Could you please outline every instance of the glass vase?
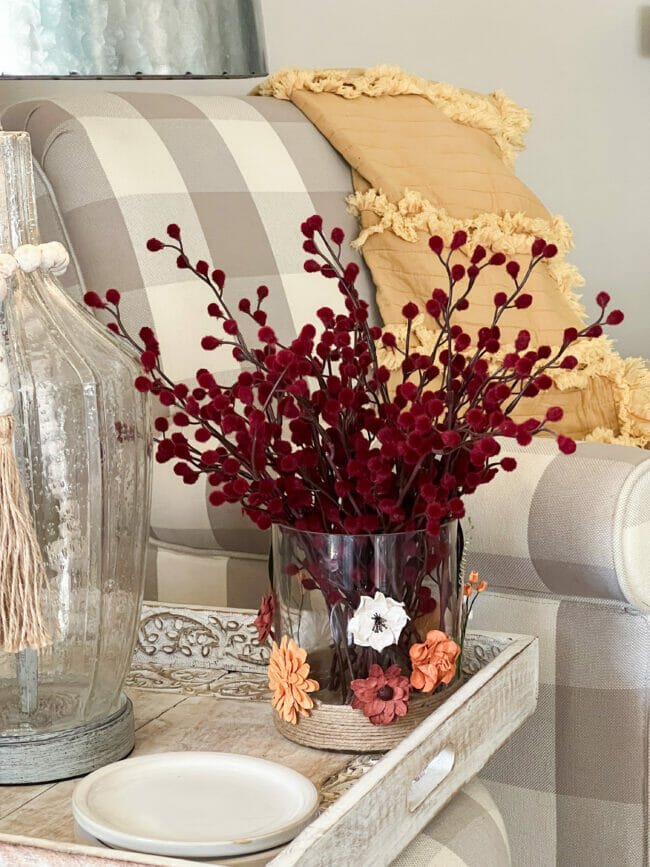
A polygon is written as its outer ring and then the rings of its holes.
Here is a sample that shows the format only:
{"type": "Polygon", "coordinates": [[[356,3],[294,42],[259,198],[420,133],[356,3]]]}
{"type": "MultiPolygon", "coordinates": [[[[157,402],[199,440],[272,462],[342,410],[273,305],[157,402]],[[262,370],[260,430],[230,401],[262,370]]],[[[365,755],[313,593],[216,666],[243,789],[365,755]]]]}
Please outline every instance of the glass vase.
{"type": "Polygon", "coordinates": [[[459,574],[459,534],[456,522],[442,526],[439,536],[431,536],[425,530],[375,535],[345,535],[314,533],[276,525],[273,529],[273,584],[275,608],[274,633],[278,641],[285,635],[306,651],[311,675],[319,684],[318,699],[324,703],[349,704],[352,700],[351,680],[367,678],[371,665],[378,664],[384,669],[397,664],[404,675],[411,675],[410,652],[411,645],[424,641],[429,630],[441,630],[459,644],[462,612],[462,591],[459,574]],[[377,603],[365,611],[360,606],[364,597],[377,603]]]}
{"type": "MultiPolygon", "coordinates": [[[[136,637],[144,583],[144,562],[149,523],[152,430],[147,400],[132,387],[139,368],[135,357],[100,323],[67,297],[49,274],[38,269],[28,273],[17,270],[9,280],[8,293],[0,321],[0,355],[5,354],[4,370],[15,397],[16,432],[13,447],[48,576],[43,605],[52,644],[44,649],[9,653],[0,651],[0,783],[41,781],[80,774],[127,754],[133,746],[132,708],[122,692],[136,637]]],[[[0,133],[0,252],[12,253],[23,244],[39,245],[29,139],[27,133],[0,133]]]]}

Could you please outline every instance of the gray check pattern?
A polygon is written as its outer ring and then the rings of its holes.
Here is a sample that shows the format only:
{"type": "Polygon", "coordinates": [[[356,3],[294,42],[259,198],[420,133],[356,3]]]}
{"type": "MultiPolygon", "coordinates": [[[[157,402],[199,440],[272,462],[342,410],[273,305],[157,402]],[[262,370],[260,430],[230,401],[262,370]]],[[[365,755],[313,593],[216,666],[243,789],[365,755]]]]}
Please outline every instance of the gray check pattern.
{"type": "MultiPolygon", "coordinates": [[[[227,380],[239,371],[227,347],[208,353],[200,348],[200,340],[212,328],[206,310],[209,290],[185,270],[177,270],[172,256],[147,252],[146,242],[152,235],[163,236],[168,222],[180,224],[187,253],[194,259],[208,258],[228,275],[227,289],[235,307],[241,297],[254,295],[257,285],[266,284],[271,291],[266,303],[270,324],[287,341],[326,304],[340,306],[340,296],[331,281],[304,272],[300,223],[315,212],[321,214],[327,227],[341,226],[350,238],[356,233],[356,219],[346,212],[344,201],[351,188],[349,166],[293,104],[265,98],[196,97],[130,92],[21,103],[6,110],[1,120],[5,129],[25,129],[30,133],[37,170],[39,219],[43,238],[63,240],[76,257],[63,285],[76,298],[90,289],[102,294],[111,286],[121,291],[123,316],[135,333],[143,324],[153,324],[160,342],[165,370],[172,378],[195,386],[195,370],[206,366],[227,380]]],[[[205,482],[183,488],[169,464],[155,466],[152,524],[153,537],[162,542],[211,551],[267,551],[269,542],[234,508],[212,508],[205,482]]],[[[372,281],[359,253],[348,251],[361,270],[358,286],[377,319],[372,281]]]]}

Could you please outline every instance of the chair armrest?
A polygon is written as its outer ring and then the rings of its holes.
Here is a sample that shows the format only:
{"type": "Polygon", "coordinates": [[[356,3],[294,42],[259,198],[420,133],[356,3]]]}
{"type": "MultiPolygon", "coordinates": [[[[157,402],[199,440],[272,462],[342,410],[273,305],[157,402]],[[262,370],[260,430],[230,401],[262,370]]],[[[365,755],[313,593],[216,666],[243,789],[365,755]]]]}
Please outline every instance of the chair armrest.
{"type": "Polygon", "coordinates": [[[469,568],[481,571],[492,587],[576,597],[602,598],[628,602],[644,613],[650,613],[650,453],[637,448],[595,443],[579,443],[575,454],[568,456],[559,453],[554,440],[539,437],[528,448],[519,447],[510,440],[501,440],[502,453],[516,457],[519,467],[512,473],[499,473],[494,480],[467,499],[469,568]]]}

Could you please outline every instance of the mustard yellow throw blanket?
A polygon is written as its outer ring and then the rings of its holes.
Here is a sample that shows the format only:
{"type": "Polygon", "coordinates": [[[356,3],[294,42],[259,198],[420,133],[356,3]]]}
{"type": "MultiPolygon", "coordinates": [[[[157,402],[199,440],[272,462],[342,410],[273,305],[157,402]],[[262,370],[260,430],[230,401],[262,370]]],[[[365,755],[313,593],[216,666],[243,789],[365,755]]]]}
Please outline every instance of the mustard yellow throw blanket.
{"type": "MultiPolygon", "coordinates": [[[[560,254],[535,272],[528,288],[535,300],[529,310],[514,310],[502,321],[503,353],[509,351],[520,328],[531,331],[532,344],[559,345],[565,328],[583,324],[584,310],[574,290],[585,282],[565,257],[573,245],[571,229],[561,217],[551,215],[540,201],[515,175],[512,168],[531,116],[500,91],[487,96],[419,78],[390,65],[364,70],[279,70],[254,92],[294,102],[351,165],[354,190],[348,205],[360,218],[361,232],[354,244],[361,248],[376,285],[378,306],[387,326],[399,336],[403,330],[401,308],[412,299],[423,309],[434,287],[446,285],[439,261],[429,251],[427,238],[436,233],[449,242],[457,229],[466,230],[469,249],[479,243],[492,251],[527,259],[532,241],[538,236],[557,245],[560,254]]],[[[555,429],[574,438],[643,446],[650,444],[650,374],[642,359],[621,359],[605,336],[581,341],[572,351],[580,363],[574,370],[554,371],[554,387],[521,405],[519,420],[540,414],[550,405],[561,405],[565,414],[555,429]]],[[[490,269],[490,279],[475,285],[469,310],[457,314],[458,321],[472,334],[492,318],[494,292],[507,288],[507,275],[499,269],[490,269]]],[[[433,346],[435,322],[424,314],[416,323],[415,333],[423,348],[433,346]]],[[[386,351],[384,364],[399,363],[386,351]]]]}

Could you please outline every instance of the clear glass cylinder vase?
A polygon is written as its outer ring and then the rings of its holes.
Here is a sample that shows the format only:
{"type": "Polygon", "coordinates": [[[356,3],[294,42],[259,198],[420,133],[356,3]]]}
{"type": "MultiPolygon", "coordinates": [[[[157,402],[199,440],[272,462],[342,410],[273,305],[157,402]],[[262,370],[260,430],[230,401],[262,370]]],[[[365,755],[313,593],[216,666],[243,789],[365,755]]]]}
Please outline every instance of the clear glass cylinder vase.
{"type": "MultiPolygon", "coordinates": [[[[50,274],[38,268],[28,274],[18,269],[8,281],[8,293],[0,321],[0,355],[4,355],[4,374],[15,397],[14,451],[47,572],[44,612],[52,642],[49,647],[14,654],[0,651],[0,782],[28,781],[6,778],[8,748],[17,739],[24,745],[51,733],[75,731],[118,716],[127,704],[122,690],[133,652],[144,586],[144,561],[149,522],[152,428],[147,400],[132,387],[139,370],[136,358],[105,327],[65,295],[50,274]]],[[[29,139],[26,133],[0,133],[0,252],[13,253],[20,245],[39,245],[29,139]]],[[[89,746],[85,771],[100,761],[89,746]]],[[[49,773],[66,777],[66,768],[52,768],[49,773]]],[[[30,781],[49,777],[34,770],[30,781]]],[[[129,738],[123,732],[122,755],[129,738]]],[[[113,760],[109,749],[101,761],[113,760]]]]}
{"type": "MultiPolygon", "coordinates": [[[[273,529],[274,632],[277,640],[286,635],[307,652],[310,674],[319,684],[318,698],[327,703],[349,704],[354,696],[350,685],[353,680],[367,678],[370,667],[377,663],[384,669],[397,664],[405,676],[411,673],[410,647],[424,641],[429,631],[439,630],[460,644],[462,597],[459,570],[460,557],[458,528],[455,522],[443,526],[438,536],[431,536],[425,530],[373,535],[342,535],[307,532],[276,525],[273,529]]],[[[456,672],[452,680],[439,686],[442,690],[457,678],[456,672]]]]}

